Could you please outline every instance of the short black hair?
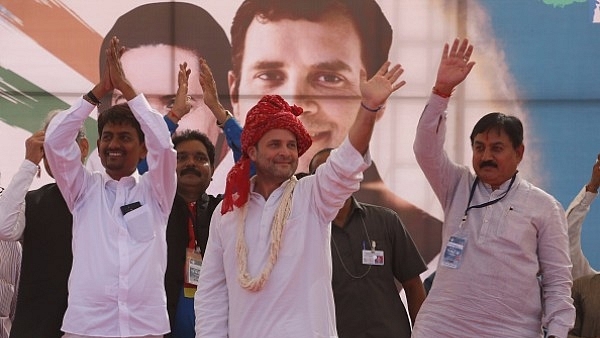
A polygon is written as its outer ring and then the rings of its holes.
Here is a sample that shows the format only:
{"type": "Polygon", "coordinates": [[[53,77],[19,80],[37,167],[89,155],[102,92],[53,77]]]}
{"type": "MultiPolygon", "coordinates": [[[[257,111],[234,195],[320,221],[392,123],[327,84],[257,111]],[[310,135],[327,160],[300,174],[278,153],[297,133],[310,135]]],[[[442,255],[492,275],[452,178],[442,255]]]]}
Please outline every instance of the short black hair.
{"type": "MultiPolygon", "coordinates": [[[[109,48],[112,37],[117,35],[121,45],[129,49],[144,46],[164,45],[175,46],[192,52],[197,56],[205,59],[211,68],[221,101],[226,109],[231,109],[228,92],[228,72],[231,68],[231,48],[226,33],[216,20],[207,11],[196,5],[182,2],[161,2],[141,5],[120,16],[105,37],[100,48],[99,62],[100,74],[104,71],[106,64],[106,56],[104,51],[109,48]]],[[[106,96],[102,102],[101,108],[110,106],[110,96],[106,96]]],[[[176,73],[172,79],[176,80],[176,73]]],[[[156,65],[161,67],[168,65],[156,65]]]]}
{"type": "Polygon", "coordinates": [[[319,156],[322,154],[326,153],[330,153],[334,148],[329,148],[329,147],[320,150],[313,155],[309,164],[309,172],[310,174],[314,174],[316,171],[317,167],[315,167],[314,160],[319,156]]]}
{"type": "Polygon", "coordinates": [[[282,19],[318,21],[331,13],[339,13],[349,18],[355,26],[361,42],[361,59],[365,66],[368,77],[372,77],[384,62],[388,60],[389,52],[392,41],[392,27],[375,0],[245,0],[237,10],[231,28],[233,72],[236,76],[235,91],[232,95],[232,99],[237,102],[241,73],[241,69],[245,48],[245,41],[248,28],[256,16],[263,20],[277,21],[282,19]]]}
{"type": "Polygon", "coordinates": [[[521,121],[516,116],[508,115],[498,112],[493,112],[485,115],[476,123],[470,136],[471,145],[473,145],[476,135],[492,130],[495,130],[499,132],[502,130],[507,134],[510,139],[512,144],[515,149],[523,144],[523,126],[521,121]]]}
{"type": "Polygon", "coordinates": [[[215,162],[215,147],[206,134],[203,133],[196,130],[188,129],[177,133],[172,137],[172,141],[175,149],[181,142],[187,141],[196,140],[204,144],[207,150],[208,156],[212,167],[214,168],[215,162]]]}
{"type": "Polygon", "coordinates": [[[98,126],[98,135],[101,137],[104,126],[108,123],[119,125],[129,125],[136,129],[139,139],[140,143],[144,143],[144,134],[138,121],[133,114],[130,108],[127,103],[121,103],[113,106],[98,114],[98,118],[97,122],[98,126]]]}

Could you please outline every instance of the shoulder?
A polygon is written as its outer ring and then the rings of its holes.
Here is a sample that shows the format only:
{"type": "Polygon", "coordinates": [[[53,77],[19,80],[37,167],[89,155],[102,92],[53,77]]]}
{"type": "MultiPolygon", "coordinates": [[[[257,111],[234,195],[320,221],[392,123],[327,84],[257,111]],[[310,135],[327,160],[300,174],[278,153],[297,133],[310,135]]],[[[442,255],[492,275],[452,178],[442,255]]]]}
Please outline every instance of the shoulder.
{"type": "Polygon", "coordinates": [[[519,184],[518,191],[527,195],[527,202],[538,206],[553,207],[558,207],[562,208],[562,206],[555,197],[550,194],[541,188],[536,186],[530,182],[524,179],[521,179],[519,184]]]}

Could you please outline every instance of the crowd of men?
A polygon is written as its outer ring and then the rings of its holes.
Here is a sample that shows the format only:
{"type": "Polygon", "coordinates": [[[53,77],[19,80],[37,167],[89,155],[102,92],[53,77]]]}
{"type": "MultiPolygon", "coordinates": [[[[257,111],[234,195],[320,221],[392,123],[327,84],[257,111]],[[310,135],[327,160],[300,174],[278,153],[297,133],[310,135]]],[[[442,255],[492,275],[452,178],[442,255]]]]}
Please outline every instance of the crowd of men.
{"type": "MultiPolygon", "coordinates": [[[[553,197],[529,182],[517,172],[525,153],[522,121],[511,115],[490,112],[475,124],[470,139],[473,151],[472,168],[457,164],[445,154],[446,108],[456,87],[466,79],[476,63],[471,58],[474,48],[466,38],[444,45],[432,92],[419,121],[413,148],[418,163],[445,211],[442,223],[396,196],[384,186],[361,194],[360,183],[381,181],[368,152],[374,125],[383,112],[389,96],[404,86],[402,66],[387,61],[392,31],[375,1],[334,0],[305,2],[245,0],[239,8],[232,27],[230,88],[220,87],[227,69],[213,68],[206,46],[176,46],[161,40],[145,41],[123,22],[117,22],[101,51],[99,82],[65,111],[50,113],[41,130],[27,139],[24,164],[0,196],[0,273],[10,272],[0,285],[3,335],[13,337],[431,337],[442,336],[487,337],[586,337],[600,334],[599,278],[584,257],[580,245],[581,224],[600,185],[600,165],[596,161],[591,179],[566,212],[553,197]],[[436,252],[420,252],[424,233],[433,234],[442,249],[436,276],[428,296],[419,277],[436,252]],[[141,70],[150,57],[162,60],[164,76],[177,69],[176,90],[162,83],[145,83],[141,70]],[[81,125],[98,108],[98,154],[84,165],[90,147],[81,125]],[[27,191],[42,163],[56,182],[34,191],[27,191]],[[367,12],[383,18],[379,26],[355,21],[367,12]],[[290,88],[301,93],[293,104],[277,94],[290,88]],[[373,203],[384,195],[401,202],[373,203]],[[353,97],[340,106],[330,97],[353,97]],[[231,104],[221,99],[223,90],[231,94],[231,104]],[[406,295],[406,310],[398,293],[402,288],[406,295]],[[343,49],[326,41],[348,44],[343,49]],[[219,164],[234,160],[231,167],[219,164]]],[[[173,17],[188,15],[197,6],[182,4],[173,17]]],[[[160,16],[160,4],[149,4],[138,9],[160,16]]]]}

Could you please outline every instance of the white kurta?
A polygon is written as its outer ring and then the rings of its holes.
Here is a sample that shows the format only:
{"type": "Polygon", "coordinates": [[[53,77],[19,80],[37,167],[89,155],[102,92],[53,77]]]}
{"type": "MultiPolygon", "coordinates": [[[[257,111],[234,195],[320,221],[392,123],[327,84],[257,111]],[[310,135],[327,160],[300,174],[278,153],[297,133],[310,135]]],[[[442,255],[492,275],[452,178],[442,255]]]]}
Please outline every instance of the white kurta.
{"type": "Polygon", "coordinates": [[[58,186],[73,216],[73,265],[69,281],[68,307],[65,314],[62,330],[69,333],[88,336],[124,337],[133,336],[161,335],[170,331],[167,311],[164,278],[166,267],[166,228],[176,189],[176,154],[162,116],[151,108],[144,96],[141,94],[127,102],[145,134],[149,171],[137,179],[131,176],[115,181],[104,173],[87,171],[81,163],[80,150],[75,141],[78,130],[95,106],[80,98],[69,110],[59,113],[50,123],[47,130],[44,148],[58,186]],[[139,201],[142,206],[124,215],[119,207],[139,201]]]}
{"type": "MultiPolygon", "coordinates": [[[[337,151],[333,152],[326,163],[319,167],[315,175],[303,178],[297,182],[293,195],[291,214],[283,229],[282,244],[278,259],[267,282],[261,291],[251,292],[241,287],[238,280],[238,265],[236,257],[236,231],[240,214],[239,208],[222,216],[218,207],[212,218],[208,243],[195,299],[197,337],[227,337],[231,338],[248,337],[274,338],[289,337],[337,337],[333,296],[331,282],[330,222],[348,197],[359,188],[363,170],[370,166],[370,157],[360,155],[346,139],[337,151]]],[[[268,258],[271,224],[287,182],[270,194],[267,200],[257,193],[250,193],[246,222],[245,237],[248,248],[248,271],[255,277],[261,270],[268,258]]]]}
{"type": "MultiPolygon", "coordinates": [[[[548,328],[548,334],[565,338],[576,317],[571,297],[571,281],[566,218],[562,207],[554,198],[518,176],[504,198],[486,207],[470,209],[464,228],[468,235],[462,264],[457,270],[439,265],[431,291],[422,306],[416,319],[413,336],[419,338],[442,337],[542,337],[542,324],[548,328]]],[[[443,148],[446,126],[445,110],[448,100],[433,94],[419,121],[414,147],[416,158],[444,210],[443,247],[457,230],[469,201],[470,191],[475,179],[469,168],[451,162],[443,148]]],[[[479,181],[474,192],[471,205],[479,205],[499,198],[510,188],[510,179],[493,192],[490,186],[479,181]]]]}

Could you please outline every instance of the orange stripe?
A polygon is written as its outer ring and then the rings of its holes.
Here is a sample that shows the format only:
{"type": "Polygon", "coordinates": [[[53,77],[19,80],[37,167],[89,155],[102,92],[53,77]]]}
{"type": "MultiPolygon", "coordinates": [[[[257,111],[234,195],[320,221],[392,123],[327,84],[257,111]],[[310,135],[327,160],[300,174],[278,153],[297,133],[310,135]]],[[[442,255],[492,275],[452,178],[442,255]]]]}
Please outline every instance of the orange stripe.
{"type": "Polygon", "coordinates": [[[36,41],[40,45],[72,68],[93,83],[99,80],[98,67],[99,51],[103,37],[84,23],[76,14],[72,12],[59,1],[48,1],[46,5],[34,0],[0,0],[1,4],[21,21],[22,25],[15,24],[14,27],[19,29],[36,41]]]}

